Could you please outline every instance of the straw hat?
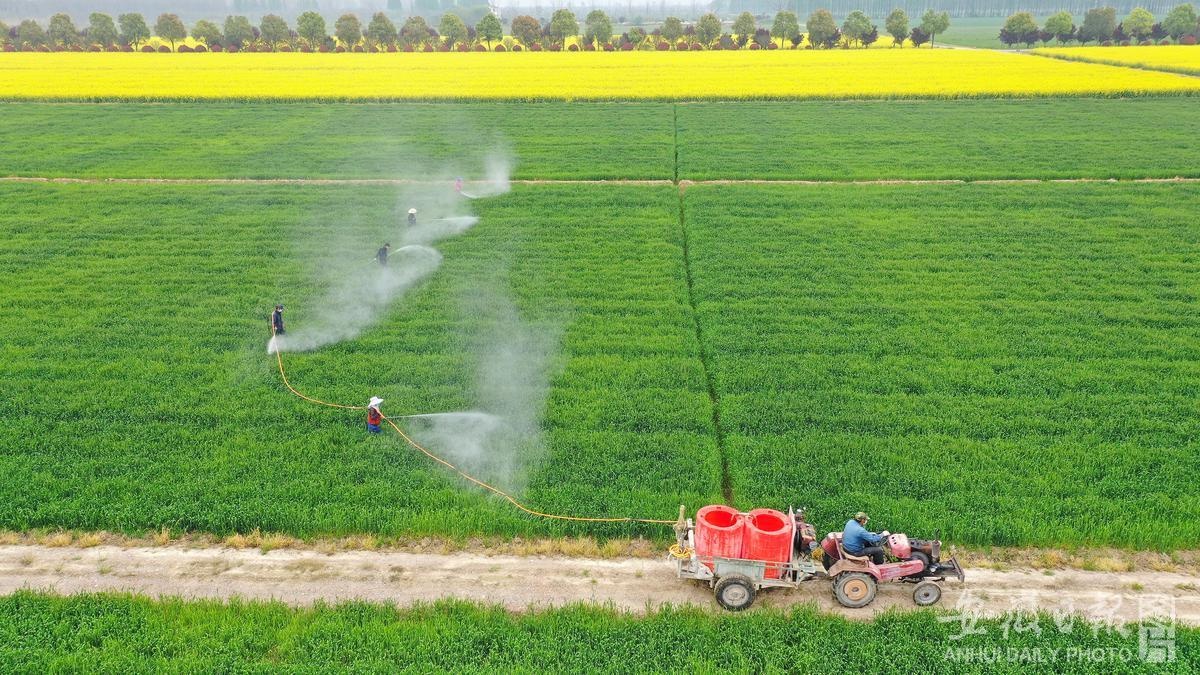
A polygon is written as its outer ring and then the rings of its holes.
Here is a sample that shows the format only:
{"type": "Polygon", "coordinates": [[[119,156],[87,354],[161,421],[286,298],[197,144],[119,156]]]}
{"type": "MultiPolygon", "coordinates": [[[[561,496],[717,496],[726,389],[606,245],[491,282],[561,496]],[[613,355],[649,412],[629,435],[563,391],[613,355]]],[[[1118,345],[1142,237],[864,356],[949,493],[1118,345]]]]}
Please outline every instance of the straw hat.
{"type": "Polygon", "coordinates": [[[376,397],[372,397],[369,402],[368,407],[373,408],[377,408],[383,401],[383,399],[376,397]]]}
{"type": "Polygon", "coordinates": [[[413,215],[417,214],[417,209],[415,208],[410,208],[407,213],[411,215],[413,215]]]}

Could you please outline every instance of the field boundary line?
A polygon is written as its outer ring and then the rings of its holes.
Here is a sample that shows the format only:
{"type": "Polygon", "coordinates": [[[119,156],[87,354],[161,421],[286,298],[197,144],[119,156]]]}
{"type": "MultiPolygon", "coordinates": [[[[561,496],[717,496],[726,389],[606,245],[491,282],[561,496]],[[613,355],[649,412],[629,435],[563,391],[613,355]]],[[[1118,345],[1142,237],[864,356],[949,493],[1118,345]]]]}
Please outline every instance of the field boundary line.
{"type": "MultiPolygon", "coordinates": [[[[761,185],[786,185],[809,186],[836,185],[894,185],[898,186],[943,185],[1015,185],[1093,183],[1149,184],[1200,183],[1200,176],[1177,176],[1173,177],[1109,178],[1087,177],[1070,178],[920,179],[817,180],[809,179],[682,179],[677,182],[670,179],[518,179],[508,181],[514,185],[601,185],[624,186],[761,185]]],[[[348,185],[352,186],[447,185],[448,181],[413,179],[367,178],[162,178],[140,177],[118,178],[23,176],[0,176],[0,183],[177,185],[348,185]]]]}
{"type": "Polygon", "coordinates": [[[694,290],[694,280],[685,211],[685,185],[680,184],[678,191],[679,228],[688,303],[692,315],[699,360],[704,374],[706,387],[710,403],[714,437],[717,448],[720,467],[720,485],[724,502],[729,505],[733,505],[733,489],[729,466],[725,435],[722,424],[720,412],[720,398],[710,364],[694,290]]]}

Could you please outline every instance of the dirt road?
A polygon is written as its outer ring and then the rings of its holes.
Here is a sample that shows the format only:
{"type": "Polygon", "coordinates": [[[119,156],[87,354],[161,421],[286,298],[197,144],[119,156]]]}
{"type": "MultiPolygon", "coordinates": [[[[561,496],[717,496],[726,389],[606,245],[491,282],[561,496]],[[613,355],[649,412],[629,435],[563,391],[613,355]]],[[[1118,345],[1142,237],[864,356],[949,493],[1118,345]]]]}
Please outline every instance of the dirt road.
{"type": "MultiPolygon", "coordinates": [[[[490,556],[470,553],[434,554],[388,551],[350,551],[327,554],[314,551],[214,548],[97,546],[86,548],[15,545],[0,547],[0,595],[24,588],[50,590],[63,594],[100,591],[128,591],[153,596],[276,599],[295,605],[344,600],[390,601],[401,605],[450,597],[501,604],[514,611],[583,601],[601,603],[638,612],[665,604],[716,607],[710,591],[700,584],[676,580],[672,565],[664,560],[644,559],[607,560],[554,557],[490,556]]],[[[1200,626],[1200,576],[1177,573],[1112,573],[1108,572],[968,569],[966,583],[946,582],[942,606],[993,615],[1016,609],[1077,612],[1091,619],[1136,621],[1144,606],[1172,607],[1180,622],[1200,626]]],[[[760,594],[758,604],[777,607],[809,602],[851,618],[865,619],[892,606],[912,608],[911,585],[885,584],[872,607],[849,611],[834,604],[828,582],[816,579],[797,590],[774,590],[760,594]]]]}

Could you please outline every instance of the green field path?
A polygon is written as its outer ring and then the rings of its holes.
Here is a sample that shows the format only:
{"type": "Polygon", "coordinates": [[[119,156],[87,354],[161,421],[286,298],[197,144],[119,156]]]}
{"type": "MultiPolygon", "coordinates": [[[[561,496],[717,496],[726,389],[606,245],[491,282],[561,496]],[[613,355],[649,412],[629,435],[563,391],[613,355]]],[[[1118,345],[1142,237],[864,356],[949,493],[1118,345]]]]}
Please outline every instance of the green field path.
{"type": "MultiPolygon", "coordinates": [[[[394,434],[368,438],[360,415],[307,404],[284,390],[266,346],[266,317],[275,301],[287,303],[290,333],[313,321],[317,302],[344,277],[331,254],[352,249],[370,274],[375,246],[392,237],[404,205],[393,188],[353,186],[4,185],[0,185],[0,314],[0,380],[0,528],[62,527],[140,532],[156,528],[224,533],[258,528],[304,535],[370,532],[388,535],[634,534],[630,527],[569,527],[525,517],[503,501],[487,497],[408,448],[394,434]]],[[[562,362],[556,364],[545,406],[546,450],[525,462],[530,475],[512,478],[525,502],[547,510],[582,515],[672,518],[680,501],[694,507],[719,498],[720,469],[711,427],[712,413],[688,303],[674,187],[536,186],[473,204],[483,221],[465,235],[439,244],[445,263],[355,339],[286,358],[292,384],[321,399],[359,405],[379,394],[389,415],[469,409],[486,403],[479,375],[498,355],[472,348],[480,340],[519,346],[506,310],[538,330],[561,330],[562,362]]]]}
{"type": "Polygon", "coordinates": [[[516,179],[636,180],[785,179],[817,180],[1197,177],[1192,130],[1200,125],[1200,108],[1187,98],[1142,98],[1126,100],[1053,99],[1024,101],[805,102],[561,104],[71,104],[0,104],[0,133],[17,151],[0,154],[0,176],[123,178],[307,178],[320,179],[485,177],[487,155],[510,156],[516,179]]]}
{"type": "Polygon", "coordinates": [[[695,301],[716,392],[735,502],[740,507],[808,505],[820,528],[837,526],[857,510],[868,510],[878,527],[975,544],[1116,545],[1164,549],[1193,547],[1200,533],[1198,393],[1200,389],[1200,322],[1194,309],[1200,293],[1200,234],[1194,225],[1200,185],[1084,184],[912,186],[690,186],[685,196],[695,301]]]}

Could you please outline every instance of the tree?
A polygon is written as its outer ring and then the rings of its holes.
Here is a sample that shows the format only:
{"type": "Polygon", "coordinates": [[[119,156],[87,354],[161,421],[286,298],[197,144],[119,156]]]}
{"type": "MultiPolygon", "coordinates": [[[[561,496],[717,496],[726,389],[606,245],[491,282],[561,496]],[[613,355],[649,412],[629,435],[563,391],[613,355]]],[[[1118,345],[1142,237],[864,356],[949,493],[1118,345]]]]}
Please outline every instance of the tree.
{"type": "Polygon", "coordinates": [[[815,46],[820,45],[831,45],[831,42],[838,30],[831,13],[825,9],[818,9],[808,17],[807,27],[811,44],[815,46]]]}
{"type": "Polygon", "coordinates": [[[872,25],[869,31],[862,36],[860,40],[864,47],[868,47],[878,41],[879,35],[878,29],[876,25],[872,25]]]}
{"type": "Polygon", "coordinates": [[[382,12],[378,12],[374,14],[369,22],[364,34],[369,44],[373,46],[386,46],[395,44],[398,36],[397,30],[393,22],[382,12]]]}
{"type": "Polygon", "coordinates": [[[947,12],[939,12],[929,9],[922,15],[921,28],[923,32],[929,35],[931,46],[933,45],[937,33],[943,33],[950,27],[950,19],[947,12]]]}
{"type": "Polygon", "coordinates": [[[775,15],[771,30],[771,36],[776,39],[780,39],[781,43],[785,40],[792,40],[794,45],[799,43],[795,38],[800,34],[800,30],[797,16],[793,12],[787,11],[780,11],[775,15]]]}
{"type": "Polygon", "coordinates": [[[223,31],[226,42],[235,47],[240,49],[255,38],[254,31],[248,19],[244,16],[227,16],[223,27],[223,31]]]}
{"type": "Polygon", "coordinates": [[[584,38],[588,41],[593,41],[600,44],[605,44],[611,41],[613,33],[612,23],[608,15],[603,10],[593,10],[586,15],[584,25],[584,38]]]}
{"type": "Polygon", "coordinates": [[[579,25],[573,12],[569,9],[558,9],[553,14],[549,26],[550,37],[559,44],[565,44],[566,39],[574,36],[579,33],[579,25]]]}
{"type": "Polygon", "coordinates": [[[411,47],[415,48],[428,44],[431,38],[430,29],[425,20],[420,16],[413,16],[408,18],[402,26],[399,32],[399,40],[402,47],[407,48],[411,47]]]}
{"type": "Polygon", "coordinates": [[[862,38],[871,30],[872,26],[869,18],[861,11],[855,10],[848,15],[842,27],[842,32],[848,40],[855,43],[862,44],[862,38]]]}
{"type": "Polygon", "coordinates": [[[10,36],[9,33],[10,29],[9,26],[2,21],[0,21],[0,47],[7,46],[9,43],[10,36]]]}
{"type": "Polygon", "coordinates": [[[684,27],[682,22],[679,18],[671,16],[664,19],[661,29],[661,37],[673,46],[684,35],[684,27]]]}
{"type": "Polygon", "coordinates": [[[541,26],[537,19],[527,15],[521,15],[512,19],[511,26],[512,35],[518,39],[523,46],[528,47],[537,42],[541,35],[541,26]]]}
{"type": "Polygon", "coordinates": [[[1141,6],[1133,9],[1123,22],[1124,29],[1127,35],[1139,42],[1143,41],[1149,37],[1155,22],[1152,14],[1141,6]]]}
{"type": "Polygon", "coordinates": [[[58,13],[53,15],[50,19],[46,33],[51,46],[57,46],[68,47],[79,43],[80,37],[78,32],[69,15],[62,13],[58,13]]]}
{"type": "Polygon", "coordinates": [[[1068,11],[1061,11],[1048,18],[1045,24],[1044,29],[1055,37],[1060,43],[1064,43],[1073,36],[1075,29],[1073,17],[1068,11]]]}
{"type": "Polygon", "coordinates": [[[282,17],[273,14],[269,14],[262,17],[259,28],[261,37],[270,47],[273,52],[277,44],[286,40],[290,37],[290,31],[286,22],[282,17]]]}
{"type": "Polygon", "coordinates": [[[716,39],[721,35],[721,22],[716,14],[710,12],[701,16],[696,25],[696,37],[699,42],[706,47],[711,46],[716,39]]]}
{"type": "Polygon", "coordinates": [[[112,17],[103,13],[95,12],[90,14],[89,19],[88,36],[91,43],[106,46],[112,45],[117,43],[119,37],[117,29],[112,17]]]}
{"type": "Polygon", "coordinates": [[[1014,41],[1008,44],[1020,42],[1031,44],[1038,39],[1039,28],[1032,14],[1028,12],[1018,12],[1007,18],[1002,29],[1014,41]]]}
{"type": "Polygon", "coordinates": [[[151,37],[151,33],[142,15],[138,13],[129,13],[119,15],[118,20],[119,30],[119,40],[137,50],[139,44],[147,40],[151,37]]]}
{"type": "Polygon", "coordinates": [[[1111,39],[1116,30],[1116,10],[1111,7],[1089,9],[1085,15],[1083,24],[1079,30],[1079,35],[1082,42],[1092,40],[1102,42],[1111,39]]]}
{"type": "Polygon", "coordinates": [[[1179,41],[1182,36],[1190,34],[1197,28],[1198,20],[1197,14],[1191,3],[1179,5],[1171,9],[1162,23],[1167,34],[1175,41],[1179,41]]]}
{"type": "Polygon", "coordinates": [[[885,29],[893,38],[893,46],[898,46],[902,47],[910,32],[909,25],[909,18],[904,10],[897,8],[892,11],[885,20],[885,29]]]}
{"type": "Polygon", "coordinates": [[[211,47],[221,42],[222,36],[219,28],[212,22],[205,20],[200,20],[195,23],[191,31],[192,37],[208,47],[211,47]]]}
{"type": "Polygon", "coordinates": [[[909,38],[913,43],[918,48],[925,43],[930,41],[930,35],[924,31],[919,27],[914,27],[911,31],[909,38]]]}
{"type": "Polygon", "coordinates": [[[463,21],[456,14],[450,13],[445,13],[439,22],[438,31],[442,36],[446,38],[446,44],[452,48],[461,43],[465,43],[468,37],[468,31],[463,21]]]}
{"type": "Polygon", "coordinates": [[[176,43],[183,40],[187,37],[187,31],[183,23],[177,15],[165,13],[159,15],[156,21],[154,29],[155,34],[162,39],[171,43],[171,50],[174,51],[176,43]]]}
{"type": "Polygon", "coordinates": [[[496,15],[489,12],[482,17],[476,26],[476,31],[480,38],[487,43],[489,50],[494,42],[503,38],[503,27],[500,21],[496,15]]]}
{"type": "Polygon", "coordinates": [[[736,38],[739,46],[745,46],[749,39],[754,33],[756,29],[756,25],[754,17],[749,11],[740,14],[735,20],[731,29],[733,34],[736,38]]]}
{"type": "Polygon", "coordinates": [[[362,29],[360,21],[356,15],[352,13],[346,13],[339,17],[334,26],[334,32],[338,42],[348,50],[359,44],[362,39],[362,29]]]}
{"type": "Polygon", "coordinates": [[[47,38],[45,30],[34,20],[24,20],[19,25],[17,29],[17,43],[22,49],[26,46],[33,48],[41,47],[46,44],[47,38]]]}
{"type": "Polygon", "coordinates": [[[297,35],[312,49],[318,49],[328,36],[325,19],[318,12],[308,11],[301,14],[297,19],[297,35]]]}

